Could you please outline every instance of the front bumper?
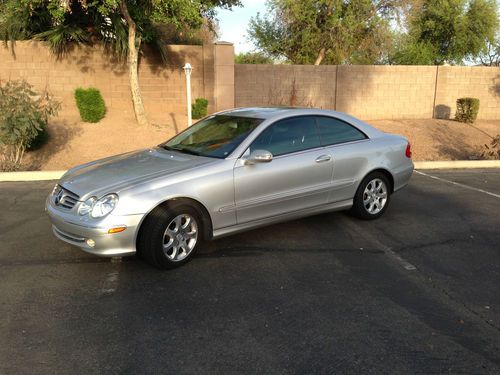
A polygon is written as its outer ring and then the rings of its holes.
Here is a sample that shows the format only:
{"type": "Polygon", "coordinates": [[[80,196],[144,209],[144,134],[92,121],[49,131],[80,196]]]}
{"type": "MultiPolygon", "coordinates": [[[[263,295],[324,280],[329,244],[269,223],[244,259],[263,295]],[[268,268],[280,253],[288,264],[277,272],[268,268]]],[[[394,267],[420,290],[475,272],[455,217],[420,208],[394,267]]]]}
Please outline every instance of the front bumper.
{"type": "Polygon", "coordinates": [[[46,205],[46,210],[51,221],[54,235],[61,240],[72,245],[76,246],[89,253],[100,256],[109,257],[134,255],[136,251],[136,234],[143,215],[115,216],[111,214],[105,217],[103,220],[90,222],[80,220],[76,215],[69,212],[63,212],[59,209],[55,208],[48,199],[46,205]],[[123,232],[108,234],[109,229],[118,226],[127,226],[123,232]],[[87,242],[90,239],[94,241],[94,246],[90,246],[87,242]]]}

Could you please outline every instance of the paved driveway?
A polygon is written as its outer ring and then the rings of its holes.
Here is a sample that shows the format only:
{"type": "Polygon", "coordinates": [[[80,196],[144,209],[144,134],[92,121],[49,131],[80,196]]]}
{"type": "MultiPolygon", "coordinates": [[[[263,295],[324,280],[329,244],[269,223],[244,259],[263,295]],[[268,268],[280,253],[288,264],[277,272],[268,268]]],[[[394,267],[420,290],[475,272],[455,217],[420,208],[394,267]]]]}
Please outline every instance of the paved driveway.
{"type": "Polygon", "coordinates": [[[43,202],[54,183],[0,183],[0,374],[39,373],[225,373],[473,373],[500,374],[500,170],[479,171],[424,171],[427,175],[415,174],[409,187],[393,197],[392,205],[383,218],[374,222],[359,221],[341,213],[333,213],[277,225],[218,240],[199,252],[193,261],[181,268],[166,272],[155,270],[132,257],[118,263],[90,256],[55,239],[43,210],[43,202]]]}

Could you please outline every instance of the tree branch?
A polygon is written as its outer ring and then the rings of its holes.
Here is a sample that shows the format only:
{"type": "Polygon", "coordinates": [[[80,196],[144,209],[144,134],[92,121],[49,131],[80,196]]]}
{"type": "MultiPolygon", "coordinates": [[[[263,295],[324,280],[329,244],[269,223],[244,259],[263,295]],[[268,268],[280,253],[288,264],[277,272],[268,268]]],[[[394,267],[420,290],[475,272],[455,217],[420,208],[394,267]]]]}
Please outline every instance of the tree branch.
{"type": "Polygon", "coordinates": [[[322,47],[320,50],[318,55],[315,61],[314,65],[320,65],[325,56],[326,51],[325,47],[322,47]]]}
{"type": "Polygon", "coordinates": [[[126,21],[129,26],[129,27],[133,28],[135,34],[136,27],[136,23],[135,22],[130,15],[127,5],[125,0],[121,0],[119,7],[120,7],[120,10],[126,21]]]}

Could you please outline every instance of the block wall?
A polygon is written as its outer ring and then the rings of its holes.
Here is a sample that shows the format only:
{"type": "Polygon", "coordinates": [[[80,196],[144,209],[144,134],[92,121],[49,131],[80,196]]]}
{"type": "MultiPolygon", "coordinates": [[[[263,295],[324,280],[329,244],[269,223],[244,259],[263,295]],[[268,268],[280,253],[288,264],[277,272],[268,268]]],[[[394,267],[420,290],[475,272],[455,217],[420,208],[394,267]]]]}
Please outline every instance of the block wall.
{"type": "MultiPolygon", "coordinates": [[[[55,57],[44,44],[39,42],[17,42],[12,50],[0,46],[0,80],[18,79],[24,78],[39,90],[47,89],[62,102],[62,110],[60,116],[67,114],[78,114],[74,98],[74,90],[79,87],[95,87],[100,90],[104,98],[109,112],[118,112],[133,116],[133,111],[127,66],[109,54],[102,47],[74,47],[62,58],[55,57]]],[[[172,114],[186,112],[186,85],[185,76],[182,66],[188,61],[193,67],[191,79],[193,100],[198,97],[204,97],[209,100],[211,112],[217,110],[215,105],[214,52],[215,45],[195,46],[172,45],[167,47],[169,59],[168,64],[163,64],[154,52],[146,50],[140,60],[139,69],[139,81],[147,115],[151,120],[164,122],[170,120],[172,114]]]]}
{"type": "MultiPolygon", "coordinates": [[[[163,64],[157,55],[147,50],[141,59],[139,69],[139,78],[147,115],[153,121],[170,122],[174,114],[184,114],[186,110],[186,86],[184,73],[181,67],[188,61],[193,66],[192,81],[192,98],[203,97],[209,100],[209,112],[235,107],[250,106],[286,105],[334,109],[367,119],[428,118],[453,118],[456,110],[455,102],[459,97],[472,96],[481,99],[479,119],[500,119],[500,68],[478,67],[424,66],[322,66],[300,65],[256,65],[234,64],[234,47],[227,43],[216,43],[212,45],[194,46],[167,45],[169,58],[168,64],[163,64]]],[[[42,42],[17,42],[12,50],[0,46],[0,80],[25,78],[39,90],[46,88],[63,102],[61,116],[78,113],[73,97],[75,88],[92,86],[101,90],[109,111],[132,116],[133,112],[127,67],[100,47],[75,47],[62,58],[56,58],[42,42]]]]}
{"type": "Polygon", "coordinates": [[[472,96],[481,99],[480,119],[500,119],[500,68],[478,67],[416,66],[316,66],[286,65],[254,65],[236,64],[235,69],[235,103],[236,107],[245,106],[282,105],[307,106],[338,110],[366,119],[445,118],[454,118],[457,99],[464,96],[472,96]]]}
{"type": "Polygon", "coordinates": [[[439,68],[437,78],[436,101],[436,117],[454,117],[456,109],[456,99],[462,97],[474,97],[480,99],[480,107],[478,119],[500,119],[500,68],[480,67],[460,67],[444,66],[439,68]]]}
{"type": "Polygon", "coordinates": [[[436,67],[418,66],[414,67],[400,66],[339,66],[337,80],[338,78],[336,110],[348,113],[361,118],[370,119],[426,118],[432,118],[436,77],[436,67]]]}
{"type": "Polygon", "coordinates": [[[322,108],[335,108],[336,92],[337,66],[287,65],[236,64],[234,69],[235,73],[235,103],[236,107],[253,106],[279,105],[292,106],[312,106],[322,108]]]}

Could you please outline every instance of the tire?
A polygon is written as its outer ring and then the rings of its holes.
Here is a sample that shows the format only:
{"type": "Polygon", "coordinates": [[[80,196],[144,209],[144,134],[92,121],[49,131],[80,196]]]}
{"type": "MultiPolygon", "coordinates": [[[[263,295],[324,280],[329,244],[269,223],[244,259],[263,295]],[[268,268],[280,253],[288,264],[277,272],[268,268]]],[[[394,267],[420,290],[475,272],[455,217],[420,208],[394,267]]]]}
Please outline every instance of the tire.
{"type": "Polygon", "coordinates": [[[188,262],[193,256],[203,239],[203,232],[201,216],[197,210],[189,205],[173,203],[166,207],[160,206],[152,211],[145,220],[141,229],[137,243],[139,257],[143,258],[146,262],[160,269],[170,269],[178,267],[188,262]]]}
{"type": "Polygon", "coordinates": [[[376,219],[382,216],[386,210],[390,202],[392,186],[386,175],[380,172],[372,172],[363,179],[357,190],[350,213],[354,216],[364,220],[371,220],[376,219]]]}

